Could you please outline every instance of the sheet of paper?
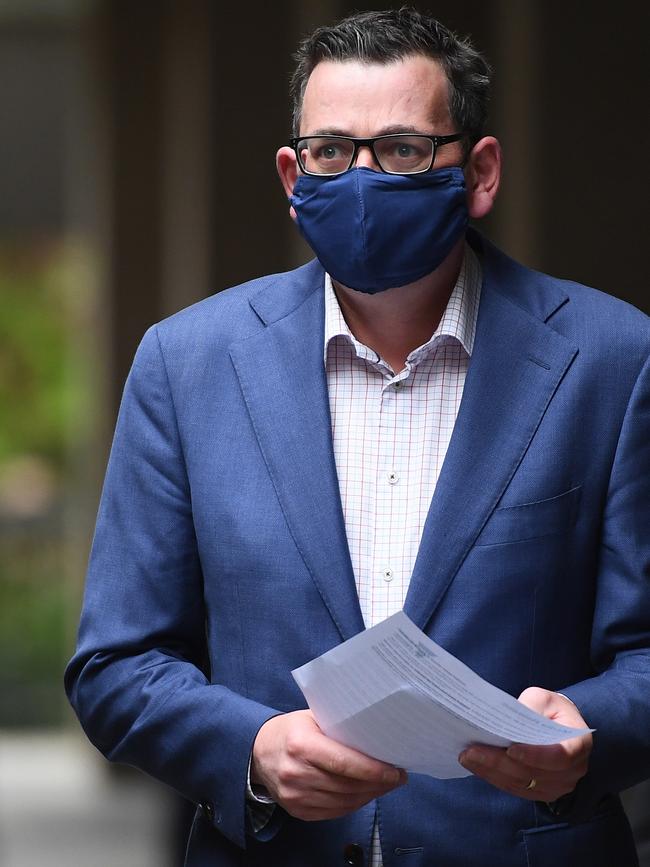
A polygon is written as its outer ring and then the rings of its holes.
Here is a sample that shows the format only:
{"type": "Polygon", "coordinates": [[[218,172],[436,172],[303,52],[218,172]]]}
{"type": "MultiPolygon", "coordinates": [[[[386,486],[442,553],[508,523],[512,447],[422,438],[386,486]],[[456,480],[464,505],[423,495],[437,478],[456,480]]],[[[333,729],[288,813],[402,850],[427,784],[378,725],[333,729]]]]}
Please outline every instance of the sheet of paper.
{"type": "Polygon", "coordinates": [[[292,672],[323,732],[338,741],[411,772],[425,773],[443,779],[461,777],[470,774],[458,763],[457,756],[472,742],[506,747],[514,742],[533,744],[550,744],[591,731],[561,726],[529,709],[505,692],[490,684],[430,639],[401,611],[374,627],[363,632],[292,672]]]}

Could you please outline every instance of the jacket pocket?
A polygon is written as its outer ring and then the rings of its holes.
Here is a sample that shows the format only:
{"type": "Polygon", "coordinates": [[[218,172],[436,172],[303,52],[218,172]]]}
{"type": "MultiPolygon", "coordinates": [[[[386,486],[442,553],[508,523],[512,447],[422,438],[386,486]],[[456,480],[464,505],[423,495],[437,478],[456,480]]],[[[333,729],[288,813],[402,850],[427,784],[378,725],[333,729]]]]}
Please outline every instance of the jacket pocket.
{"type": "Polygon", "coordinates": [[[588,821],[577,824],[562,823],[529,829],[521,832],[526,852],[526,867],[577,867],[582,864],[591,867],[638,867],[638,859],[630,826],[621,808],[597,815],[588,821]]]}
{"type": "Polygon", "coordinates": [[[517,505],[504,507],[496,509],[478,537],[476,544],[482,546],[518,542],[534,539],[566,532],[575,524],[582,486],[578,485],[565,492],[551,498],[517,505]]]}

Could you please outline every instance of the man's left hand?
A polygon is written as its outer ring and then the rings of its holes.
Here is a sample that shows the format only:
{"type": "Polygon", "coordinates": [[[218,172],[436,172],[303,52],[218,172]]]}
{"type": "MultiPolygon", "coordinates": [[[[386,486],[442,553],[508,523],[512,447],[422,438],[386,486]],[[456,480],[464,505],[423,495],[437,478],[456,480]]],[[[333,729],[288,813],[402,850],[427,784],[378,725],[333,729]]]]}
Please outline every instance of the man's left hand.
{"type": "MultiPolygon", "coordinates": [[[[592,733],[588,733],[556,744],[539,746],[515,744],[506,749],[481,745],[472,745],[461,754],[459,761],[465,768],[503,791],[529,800],[551,802],[573,791],[579,780],[586,774],[593,741],[592,733]]],[[[546,717],[566,726],[581,728],[588,727],[575,705],[568,699],[560,694],[536,687],[529,687],[519,697],[519,701],[546,717]]]]}

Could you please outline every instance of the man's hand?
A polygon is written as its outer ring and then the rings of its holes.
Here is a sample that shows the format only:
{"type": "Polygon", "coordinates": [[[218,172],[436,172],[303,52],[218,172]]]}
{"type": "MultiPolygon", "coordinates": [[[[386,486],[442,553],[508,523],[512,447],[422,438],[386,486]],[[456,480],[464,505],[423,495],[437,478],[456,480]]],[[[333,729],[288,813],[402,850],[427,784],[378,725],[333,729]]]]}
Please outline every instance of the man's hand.
{"type": "MultiPolygon", "coordinates": [[[[503,791],[530,800],[552,802],[573,791],[578,781],[586,774],[593,739],[591,733],[556,744],[541,746],[514,744],[507,749],[478,745],[470,747],[461,754],[459,761],[467,769],[503,791]]],[[[588,727],[573,702],[561,695],[541,688],[532,687],[525,690],[519,697],[519,701],[532,709],[561,724],[573,727],[588,727]]]]}
{"type": "Polygon", "coordinates": [[[310,710],[304,710],[273,717],[261,727],[254,742],[251,769],[251,783],[264,785],[272,798],[294,817],[305,820],[316,820],[336,818],[354,811],[370,801],[405,783],[408,779],[405,772],[338,743],[322,734],[310,710]]]}

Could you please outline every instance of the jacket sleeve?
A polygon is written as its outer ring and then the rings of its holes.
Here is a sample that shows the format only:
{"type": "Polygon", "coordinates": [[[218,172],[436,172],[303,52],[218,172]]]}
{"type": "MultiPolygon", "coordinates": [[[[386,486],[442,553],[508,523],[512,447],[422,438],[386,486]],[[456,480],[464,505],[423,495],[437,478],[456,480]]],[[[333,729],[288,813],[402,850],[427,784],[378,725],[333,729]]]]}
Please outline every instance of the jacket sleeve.
{"type": "Polygon", "coordinates": [[[204,817],[236,844],[244,847],[245,837],[247,767],[254,739],[261,725],[278,711],[250,700],[218,684],[211,684],[206,668],[205,618],[201,568],[194,531],[190,491],[172,397],[155,326],[144,337],[126,384],[104,486],[89,566],[77,649],[65,673],[66,691],[89,738],[108,759],[134,765],[176,789],[185,797],[204,806],[204,817]]]}
{"type": "Polygon", "coordinates": [[[582,812],[581,808],[590,809],[609,792],[618,792],[650,776],[650,359],[647,359],[635,384],[621,429],[611,475],[603,519],[596,600],[593,623],[591,651],[597,676],[559,690],[577,705],[588,724],[596,729],[588,774],[577,788],[572,809],[582,812]]]}

